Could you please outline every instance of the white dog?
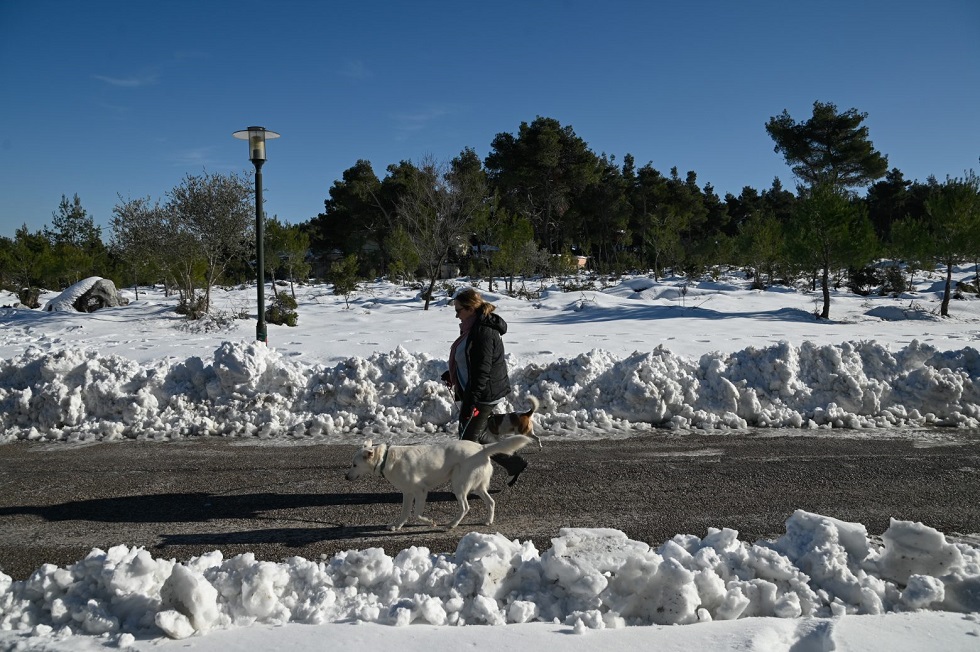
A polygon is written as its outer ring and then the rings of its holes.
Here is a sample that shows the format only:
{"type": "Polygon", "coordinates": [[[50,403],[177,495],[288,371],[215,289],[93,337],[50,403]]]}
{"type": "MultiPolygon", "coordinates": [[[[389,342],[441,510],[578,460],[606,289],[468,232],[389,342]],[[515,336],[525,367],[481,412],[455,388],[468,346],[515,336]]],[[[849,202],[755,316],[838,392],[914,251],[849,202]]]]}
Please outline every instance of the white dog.
{"type": "Polygon", "coordinates": [[[488,492],[492,473],[490,456],[498,453],[511,454],[532,441],[528,436],[516,435],[486,446],[467,440],[458,440],[442,445],[391,446],[386,444],[372,445],[371,441],[364,442],[362,449],[354,455],[351,469],[346,474],[346,480],[354,480],[371,473],[381,475],[404,494],[400,518],[388,527],[392,530],[398,530],[413,516],[420,521],[435,525],[434,521],[422,516],[428,492],[449,481],[460,506],[458,517],[448,526],[450,530],[457,526],[469,511],[468,494],[474,492],[484,501],[488,511],[486,526],[493,523],[495,512],[495,502],[488,492]]]}

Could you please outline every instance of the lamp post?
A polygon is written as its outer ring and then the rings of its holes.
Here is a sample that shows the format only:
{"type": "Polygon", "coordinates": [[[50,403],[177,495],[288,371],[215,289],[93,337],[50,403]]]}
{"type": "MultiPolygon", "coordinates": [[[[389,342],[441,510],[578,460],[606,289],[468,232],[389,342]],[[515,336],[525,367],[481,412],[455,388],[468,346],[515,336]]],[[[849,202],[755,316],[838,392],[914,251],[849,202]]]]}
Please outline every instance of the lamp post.
{"type": "Polygon", "coordinates": [[[244,130],[238,131],[233,134],[235,138],[247,140],[249,145],[249,157],[255,168],[255,204],[256,226],[257,278],[258,318],[256,330],[256,340],[267,344],[267,330],[265,318],[264,283],[264,221],[262,191],[262,179],[261,168],[266,159],[265,140],[279,138],[280,134],[258,126],[251,126],[244,130]]]}

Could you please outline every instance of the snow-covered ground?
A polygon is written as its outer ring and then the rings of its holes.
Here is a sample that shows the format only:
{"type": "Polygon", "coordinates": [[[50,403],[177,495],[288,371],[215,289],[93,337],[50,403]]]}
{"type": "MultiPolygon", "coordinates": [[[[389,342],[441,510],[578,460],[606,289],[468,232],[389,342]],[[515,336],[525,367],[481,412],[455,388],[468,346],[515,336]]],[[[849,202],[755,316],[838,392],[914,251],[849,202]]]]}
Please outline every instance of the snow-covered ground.
{"type": "MultiPolygon", "coordinates": [[[[634,543],[596,523],[595,529],[557,531],[551,548],[539,552],[529,543],[472,532],[455,550],[351,551],[331,559],[258,562],[246,555],[225,560],[219,551],[183,564],[156,558],[123,542],[66,568],[42,567],[25,583],[0,576],[0,648],[74,650],[104,645],[148,649],[322,649],[345,643],[371,649],[489,644],[536,649],[558,645],[602,650],[641,645],[666,650],[978,649],[980,635],[980,552],[924,525],[895,521],[886,533],[866,533],[864,526],[801,512],[788,516],[786,534],[776,541],[742,542],[733,530],[681,533],[668,542],[634,543]],[[508,627],[447,627],[443,625],[505,623],[508,627]]],[[[537,431],[544,440],[625,436],[655,426],[728,430],[756,426],[791,428],[816,436],[858,435],[872,428],[926,439],[944,436],[934,425],[980,428],[980,299],[953,301],[949,320],[937,317],[941,277],[922,278],[915,292],[895,298],[835,293],[829,322],[814,319],[820,295],[782,288],[757,292],[736,275],[698,282],[633,277],[570,293],[549,282],[526,284],[536,297],[519,300],[482,288],[511,326],[506,338],[516,407],[532,394],[541,401],[537,431]]],[[[173,313],[174,300],[156,290],[124,291],[131,304],[90,314],[42,310],[46,301],[63,306],[56,293],[45,294],[41,310],[0,309],[0,441],[30,440],[67,445],[131,437],[155,439],[217,435],[281,442],[440,441],[454,435],[454,404],[439,381],[458,323],[444,293],[424,312],[416,290],[380,282],[366,285],[351,298],[350,309],[325,286],[298,287],[299,326],[269,326],[269,346],[254,344],[255,321],[229,318],[255,312],[255,288],[216,290],[216,304],[228,319],[191,323],[173,313]]],[[[955,278],[969,278],[973,268],[961,268],[955,278]]]]}

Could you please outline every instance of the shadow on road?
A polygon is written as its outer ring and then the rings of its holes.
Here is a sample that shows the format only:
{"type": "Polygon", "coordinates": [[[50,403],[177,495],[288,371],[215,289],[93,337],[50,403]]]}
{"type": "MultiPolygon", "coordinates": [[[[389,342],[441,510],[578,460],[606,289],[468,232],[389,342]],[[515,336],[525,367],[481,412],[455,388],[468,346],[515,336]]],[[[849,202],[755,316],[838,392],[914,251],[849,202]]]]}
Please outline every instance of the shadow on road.
{"type": "MultiPolygon", "coordinates": [[[[72,521],[88,521],[114,523],[195,522],[205,522],[226,519],[258,518],[263,514],[270,511],[350,505],[399,504],[403,501],[399,492],[375,493],[362,493],[286,494],[264,493],[225,495],[196,492],[130,496],[74,501],[45,506],[12,506],[0,508],[0,516],[35,515],[49,522],[72,521]]],[[[428,503],[455,502],[455,496],[449,492],[431,492],[428,497],[428,503]]]]}
{"type": "MultiPolygon", "coordinates": [[[[184,534],[160,534],[161,542],[154,548],[161,549],[180,546],[213,546],[217,547],[239,545],[274,544],[291,548],[300,548],[323,542],[355,539],[362,540],[382,539],[389,542],[393,534],[384,524],[371,525],[347,526],[338,525],[330,527],[316,528],[275,528],[259,530],[246,530],[234,532],[215,532],[184,534]]],[[[439,528],[405,526],[406,531],[415,536],[444,533],[439,528]]]]}

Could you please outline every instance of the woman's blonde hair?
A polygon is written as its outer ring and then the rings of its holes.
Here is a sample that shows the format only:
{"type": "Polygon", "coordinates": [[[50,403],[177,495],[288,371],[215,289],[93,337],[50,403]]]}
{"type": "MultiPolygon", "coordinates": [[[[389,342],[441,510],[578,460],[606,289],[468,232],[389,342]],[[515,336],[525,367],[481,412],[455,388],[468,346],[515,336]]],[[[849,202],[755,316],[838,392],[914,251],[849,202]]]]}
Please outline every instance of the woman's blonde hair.
{"type": "Polygon", "coordinates": [[[453,300],[456,305],[463,309],[475,311],[473,313],[479,313],[486,317],[496,309],[494,305],[484,300],[478,291],[473,288],[466,288],[457,293],[453,300]]]}

